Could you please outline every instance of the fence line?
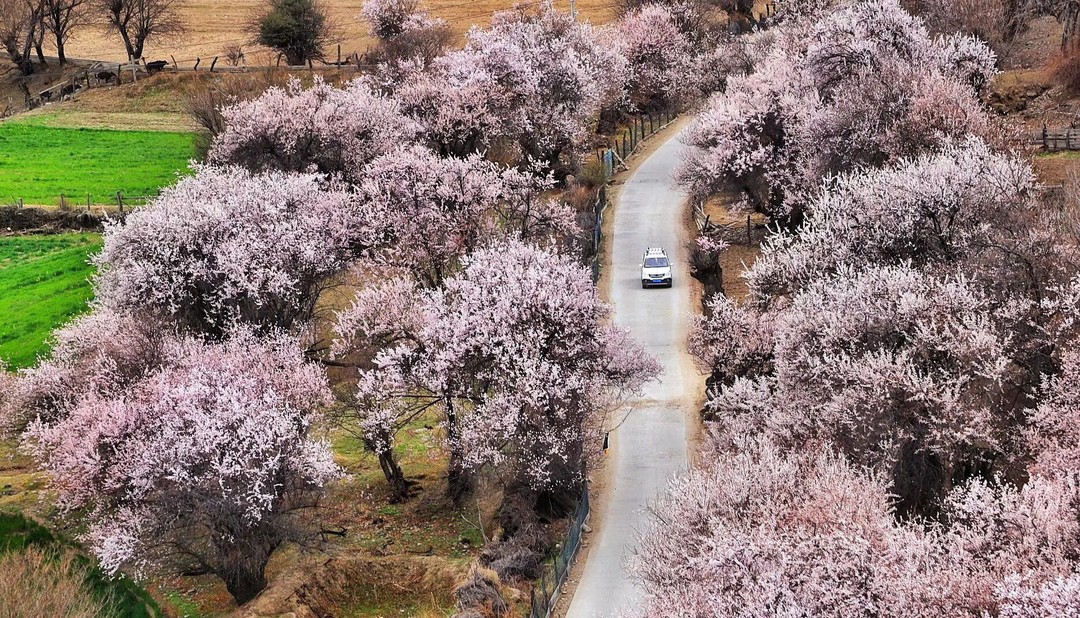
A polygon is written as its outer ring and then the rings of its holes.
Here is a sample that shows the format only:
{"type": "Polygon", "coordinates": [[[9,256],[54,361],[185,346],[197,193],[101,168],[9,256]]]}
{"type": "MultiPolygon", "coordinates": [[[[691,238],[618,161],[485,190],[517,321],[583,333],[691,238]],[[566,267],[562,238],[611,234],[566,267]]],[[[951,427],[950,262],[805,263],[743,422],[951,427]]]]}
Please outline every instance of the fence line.
{"type": "Polygon", "coordinates": [[[590,510],[590,505],[587,481],[583,487],[580,499],[564,544],[559,554],[553,558],[550,569],[546,568],[531,592],[531,605],[530,618],[550,618],[570,569],[581,545],[583,532],[590,510]]]}
{"type": "Polygon", "coordinates": [[[609,179],[617,171],[628,168],[628,160],[645,140],[671,124],[677,117],[676,109],[670,108],[656,113],[643,114],[631,120],[630,125],[619,137],[614,138],[610,147],[597,151],[597,160],[603,166],[605,181],[609,179]]]}
{"type": "Polygon", "coordinates": [[[1032,143],[1040,145],[1043,150],[1049,152],[1080,150],[1080,129],[1071,128],[1055,129],[1050,129],[1044,125],[1041,133],[1032,137],[1032,143]]]}
{"type": "MultiPolygon", "coordinates": [[[[86,213],[94,214],[94,208],[97,207],[104,217],[113,209],[122,218],[135,209],[144,206],[150,201],[160,196],[160,191],[154,195],[138,195],[132,196],[126,195],[121,191],[117,191],[113,199],[116,205],[93,202],[92,194],[87,193],[85,203],[80,196],[74,196],[66,194],[59,194],[56,204],[60,211],[68,212],[81,209],[86,213]]],[[[46,204],[26,204],[23,198],[18,198],[8,205],[17,209],[42,207],[49,208],[46,204]]]]}

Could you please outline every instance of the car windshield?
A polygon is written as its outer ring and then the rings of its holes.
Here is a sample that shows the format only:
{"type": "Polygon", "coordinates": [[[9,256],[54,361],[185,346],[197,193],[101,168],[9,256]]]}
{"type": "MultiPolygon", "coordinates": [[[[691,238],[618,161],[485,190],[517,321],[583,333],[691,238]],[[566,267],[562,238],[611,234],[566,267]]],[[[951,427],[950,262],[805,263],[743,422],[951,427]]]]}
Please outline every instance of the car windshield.
{"type": "Polygon", "coordinates": [[[649,257],[645,259],[644,267],[649,268],[663,268],[669,266],[667,257],[649,257]]]}

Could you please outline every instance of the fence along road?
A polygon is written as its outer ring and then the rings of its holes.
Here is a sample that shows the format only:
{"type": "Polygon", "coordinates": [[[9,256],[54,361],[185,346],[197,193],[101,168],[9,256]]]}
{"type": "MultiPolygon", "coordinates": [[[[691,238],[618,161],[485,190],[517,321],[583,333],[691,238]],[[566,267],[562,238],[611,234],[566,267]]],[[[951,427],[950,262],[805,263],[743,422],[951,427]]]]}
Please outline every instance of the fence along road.
{"type": "Polygon", "coordinates": [[[566,617],[571,618],[592,618],[612,616],[622,609],[638,606],[643,594],[624,568],[638,544],[638,535],[650,521],[645,509],[661,495],[670,479],[688,468],[688,416],[692,413],[701,380],[688,356],[685,343],[689,325],[690,284],[681,229],[687,197],[674,186],[674,171],[684,147],[678,134],[667,141],[645,160],[623,187],[614,211],[609,290],[615,309],[615,322],[629,329],[662,364],[664,371],[659,381],[650,382],[641,396],[629,402],[631,413],[612,435],[613,451],[608,462],[610,480],[605,504],[597,510],[590,552],[566,617]],[[674,263],[674,288],[641,289],[639,264],[647,246],[662,246],[674,263]]]}

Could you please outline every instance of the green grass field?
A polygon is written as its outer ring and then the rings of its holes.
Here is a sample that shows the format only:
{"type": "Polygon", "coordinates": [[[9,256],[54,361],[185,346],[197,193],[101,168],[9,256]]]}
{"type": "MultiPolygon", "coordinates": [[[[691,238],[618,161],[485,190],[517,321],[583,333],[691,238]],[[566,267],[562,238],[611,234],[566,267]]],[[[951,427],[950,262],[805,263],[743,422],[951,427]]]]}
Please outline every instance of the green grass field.
{"type": "Polygon", "coordinates": [[[10,369],[31,366],[38,355],[46,352],[49,334],[57,327],[86,309],[92,292],[88,279],[93,272],[87,258],[101,246],[101,235],[89,233],[6,237],[0,239],[0,342],[0,357],[10,369]]]}
{"type": "Polygon", "coordinates": [[[59,205],[61,193],[73,204],[85,204],[89,193],[94,204],[115,204],[115,193],[120,191],[129,196],[152,195],[160,188],[175,183],[177,173],[187,169],[189,160],[195,155],[195,135],[191,133],[174,133],[158,131],[122,131],[85,128],[61,128],[44,126],[49,117],[42,116],[0,123],[0,203],[11,204],[22,198],[27,205],[59,205]]]}

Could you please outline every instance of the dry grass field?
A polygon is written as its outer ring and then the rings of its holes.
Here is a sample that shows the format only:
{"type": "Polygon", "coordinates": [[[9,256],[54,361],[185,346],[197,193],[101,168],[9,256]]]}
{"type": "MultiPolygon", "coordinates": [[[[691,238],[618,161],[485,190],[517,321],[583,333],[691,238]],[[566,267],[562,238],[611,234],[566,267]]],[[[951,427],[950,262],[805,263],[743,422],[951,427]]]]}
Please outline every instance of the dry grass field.
{"type": "MultiPolygon", "coordinates": [[[[187,33],[171,41],[159,41],[149,44],[145,55],[148,60],[175,58],[181,66],[191,66],[195,57],[210,58],[223,54],[226,46],[243,45],[249,64],[268,64],[271,55],[265,50],[249,44],[245,28],[253,12],[263,5],[261,0],[188,0],[183,11],[187,24],[187,33]]],[[[458,34],[463,34],[472,24],[487,25],[492,12],[511,8],[520,2],[516,0],[427,0],[426,4],[435,15],[447,20],[458,34]]],[[[339,30],[342,54],[361,53],[371,44],[365,23],[359,18],[363,0],[324,0],[339,30]]],[[[80,58],[119,61],[126,59],[118,37],[89,28],[77,33],[68,46],[68,56],[80,58]]],[[[613,17],[615,0],[576,0],[576,8],[581,19],[603,24],[613,17]]],[[[555,7],[569,11],[570,0],[554,0],[555,7]]]]}

